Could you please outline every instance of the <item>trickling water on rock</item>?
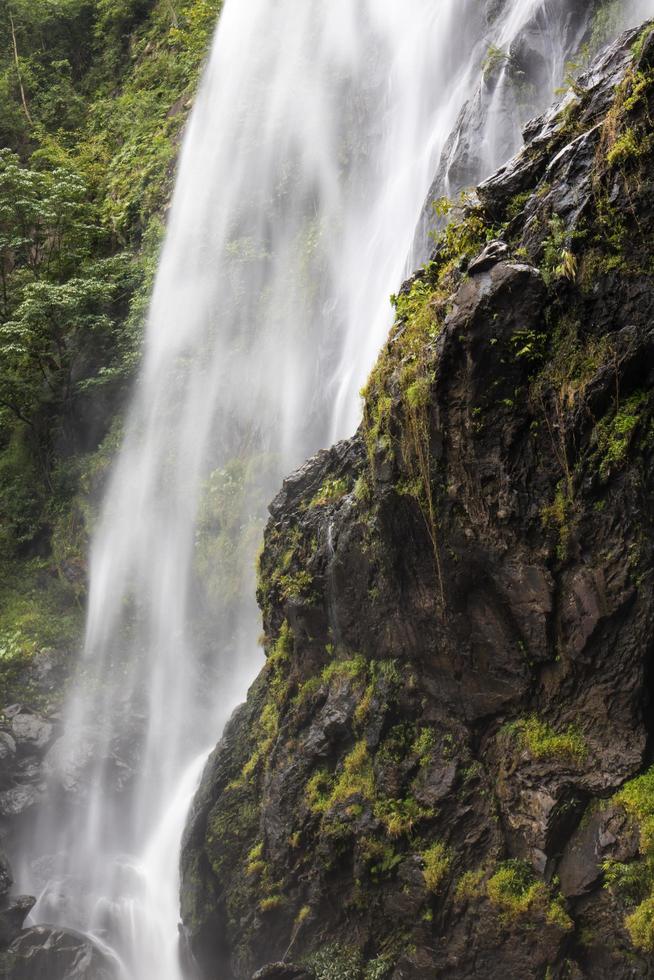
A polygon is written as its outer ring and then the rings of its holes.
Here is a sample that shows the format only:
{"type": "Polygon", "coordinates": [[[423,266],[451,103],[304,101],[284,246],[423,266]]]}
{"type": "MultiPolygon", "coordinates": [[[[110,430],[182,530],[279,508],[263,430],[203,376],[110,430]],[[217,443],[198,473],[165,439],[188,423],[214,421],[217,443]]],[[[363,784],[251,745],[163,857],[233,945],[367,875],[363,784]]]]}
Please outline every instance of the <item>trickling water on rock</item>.
{"type": "Polygon", "coordinates": [[[68,707],[66,733],[47,754],[52,799],[25,854],[24,885],[41,892],[34,918],[92,933],[114,950],[132,980],[174,980],[181,975],[177,959],[177,852],[183,817],[199,774],[198,754],[213,741],[259,665],[253,565],[266,505],[284,475],[312,451],[353,430],[359,414],[358,392],[393,319],[388,297],[407,267],[426,257],[425,221],[415,237],[425,198],[478,180],[514,148],[522,121],[543,101],[584,31],[590,6],[551,0],[512,0],[484,5],[472,0],[351,1],[227,0],[182,151],[179,176],[147,327],[142,369],[93,546],[88,621],[84,652],[68,707]],[[524,86],[514,65],[530,63],[539,52],[538,69],[524,86]]]}

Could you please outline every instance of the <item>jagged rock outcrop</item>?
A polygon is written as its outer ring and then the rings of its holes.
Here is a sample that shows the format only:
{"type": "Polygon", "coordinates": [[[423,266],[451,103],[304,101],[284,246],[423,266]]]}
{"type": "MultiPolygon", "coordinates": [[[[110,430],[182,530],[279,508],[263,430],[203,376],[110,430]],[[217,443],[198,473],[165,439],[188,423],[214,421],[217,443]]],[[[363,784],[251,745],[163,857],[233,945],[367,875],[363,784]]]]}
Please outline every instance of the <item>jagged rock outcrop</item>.
{"type": "Polygon", "coordinates": [[[0,977],[10,980],[118,980],[120,969],[115,959],[107,954],[89,937],[69,930],[44,926],[36,926],[25,930],[16,938],[6,953],[0,956],[0,977]]]}
{"type": "Polygon", "coordinates": [[[654,32],[648,28],[627,35],[600,58],[559,107],[530,125],[522,153],[481,187],[461,220],[449,226],[427,267],[406,284],[397,300],[398,319],[365,391],[364,425],[352,439],[319,454],[288,480],[273,503],[260,564],[259,597],[264,617],[267,664],[207,765],[187,828],[182,857],[182,906],[187,954],[204,978],[267,976],[334,978],[583,978],[601,980],[654,977],[654,770],[650,770],[653,639],[654,477],[654,32]]]}

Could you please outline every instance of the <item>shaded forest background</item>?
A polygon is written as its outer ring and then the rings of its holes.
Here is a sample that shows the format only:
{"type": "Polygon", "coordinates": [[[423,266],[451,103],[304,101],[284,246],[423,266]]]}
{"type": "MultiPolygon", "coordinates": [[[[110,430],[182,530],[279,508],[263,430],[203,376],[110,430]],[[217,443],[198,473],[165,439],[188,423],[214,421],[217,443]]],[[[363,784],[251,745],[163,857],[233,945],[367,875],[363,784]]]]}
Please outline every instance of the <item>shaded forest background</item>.
{"type": "Polygon", "coordinates": [[[88,536],[110,459],[120,439],[122,411],[139,356],[139,344],[172,185],[177,147],[222,0],[6,0],[0,6],[0,661],[3,667],[2,694],[11,698],[12,667],[19,668],[38,648],[76,646],[82,623],[88,536]]]}

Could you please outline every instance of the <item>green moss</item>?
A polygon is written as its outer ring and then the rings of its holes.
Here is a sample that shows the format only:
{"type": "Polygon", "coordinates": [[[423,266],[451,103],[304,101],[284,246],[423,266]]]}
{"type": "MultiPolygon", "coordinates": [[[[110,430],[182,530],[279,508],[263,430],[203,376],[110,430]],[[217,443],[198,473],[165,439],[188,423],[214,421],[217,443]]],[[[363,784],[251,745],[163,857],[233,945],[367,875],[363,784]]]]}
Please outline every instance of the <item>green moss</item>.
{"type": "Polygon", "coordinates": [[[544,527],[552,527],[556,530],[558,537],[556,553],[559,560],[564,561],[567,557],[570,539],[572,531],[571,520],[574,509],[574,504],[568,481],[562,479],[557,485],[555,496],[552,503],[542,508],[541,513],[541,519],[544,527]]]}
{"type": "Polygon", "coordinates": [[[362,473],[356,480],[354,488],[354,495],[357,500],[363,503],[370,503],[372,498],[372,490],[369,479],[365,473],[362,473]]]}
{"type": "Polygon", "coordinates": [[[251,733],[252,752],[245,762],[239,776],[230,783],[230,788],[236,789],[254,781],[260,772],[266,769],[270,760],[270,755],[277,739],[282,708],[290,697],[291,690],[289,676],[293,646],[293,635],[288,623],[284,621],[272,646],[263,672],[260,676],[265,685],[265,691],[258,717],[251,733]]]}
{"type": "Polygon", "coordinates": [[[369,664],[361,655],[357,655],[347,660],[334,660],[324,668],[321,674],[321,679],[322,683],[329,684],[335,679],[342,679],[346,678],[350,679],[361,678],[367,673],[369,664]]]}
{"type": "Polygon", "coordinates": [[[486,888],[488,897],[492,904],[498,907],[510,920],[516,920],[529,915],[543,916],[548,923],[566,931],[572,929],[572,922],[566,910],[562,897],[558,896],[551,899],[546,885],[536,878],[531,867],[524,861],[513,859],[502,863],[493,876],[488,880],[486,888]]]}
{"type": "Polygon", "coordinates": [[[396,838],[409,835],[420,822],[435,817],[435,811],[418,803],[411,795],[401,799],[385,799],[376,803],[373,808],[374,814],[383,824],[390,838],[396,838]]]}
{"type": "Polygon", "coordinates": [[[423,876],[426,889],[432,893],[437,893],[441,888],[451,867],[453,857],[451,852],[443,842],[435,842],[428,848],[421,852],[420,856],[423,862],[423,876]]]}
{"type": "Polygon", "coordinates": [[[294,573],[281,575],[279,579],[280,591],[281,598],[284,600],[293,600],[306,599],[311,596],[311,590],[313,583],[313,579],[310,573],[306,570],[301,570],[294,573]]]}
{"type": "Polygon", "coordinates": [[[528,751],[532,758],[537,760],[552,759],[565,759],[575,763],[581,763],[587,758],[588,748],[583,735],[573,724],[560,732],[556,732],[551,726],[534,715],[527,718],[518,720],[505,726],[505,731],[517,737],[521,745],[528,751]]]}
{"type": "Polygon", "coordinates": [[[267,656],[268,664],[272,666],[287,665],[293,652],[293,646],[294,642],[293,633],[287,620],[284,620],[282,624],[277,638],[274,642],[267,656]]]}
{"type": "Polygon", "coordinates": [[[613,798],[613,802],[623,807],[635,821],[639,830],[641,853],[654,851],[654,766],[645,773],[627,782],[613,798]]]}
{"type": "Polygon", "coordinates": [[[613,803],[624,808],[638,828],[639,836],[640,859],[627,864],[615,861],[604,862],[605,885],[623,904],[634,909],[624,918],[625,926],[635,947],[647,953],[654,952],[654,766],[642,774],[627,782],[613,798],[613,803]]]}
{"type": "Polygon", "coordinates": [[[368,800],[373,800],[375,793],[375,788],[372,761],[365,740],[360,740],[343,760],[341,773],[337,777],[329,802],[329,807],[340,802],[346,802],[356,795],[368,800]]]}
{"type": "Polygon", "coordinates": [[[306,680],[299,688],[294,700],[296,705],[301,705],[307,703],[320,691],[334,683],[346,680],[354,680],[365,677],[369,668],[368,662],[361,656],[357,656],[344,660],[333,660],[323,668],[320,674],[316,674],[306,680]]]}
{"type": "Polygon", "coordinates": [[[220,878],[224,870],[239,862],[239,857],[246,854],[258,825],[259,812],[256,799],[247,786],[228,787],[210,814],[207,823],[206,844],[208,857],[215,875],[220,878]]]}
{"type": "Polygon", "coordinates": [[[650,139],[640,136],[633,128],[629,127],[622,132],[615,140],[608,151],[606,156],[607,162],[610,167],[614,167],[618,165],[624,166],[627,161],[637,159],[649,152],[650,148],[650,139]]]}
{"type": "Polygon", "coordinates": [[[476,871],[468,871],[463,874],[457,882],[454,894],[455,901],[460,902],[465,902],[470,901],[479,896],[483,893],[483,883],[485,875],[484,870],[480,869],[476,871]]]}
{"type": "Polygon", "coordinates": [[[643,951],[650,954],[654,952],[654,893],[646,899],[630,914],[625,919],[625,925],[634,946],[643,951]]]}
{"type": "Polygon", "coordinates": [[[432,759],[436,746],[436,737],[432,728],[428,727],[422,727],[418,730],[410,750],[417,756],[421,766],[427,766],[432,759]]]}
{"type": "Polygon", "coordinates": [[[325,481],[317,493],[311,501],[310,506],[314,507],[327,505],[336,502],[344,497],[348,492],[348,488],[347,481],[343,478],[330,478],[325,481]]]}
{"type": "Polygon", "coordinates": [[[511,221],[518,217],[523,211],[526,205],[532,197],[533,191],[526,191],[517,194],[512,198],[507,207],[507,219],[511,221]]]}
{"type": "Polygon", "coordinates": [[[563,931],[567,932],[572,930],[574,924],[568,912],[563,896],[559,894],[552,899],[548,904],[545,917],[548,924],[554,925],[563,931]]]}
{"type": "Polygon", "coordinates": [[[598,451],[600,460],[599,469],[602,478],[606,479],[621,467],[627,458],[632,439],[640,420],[641,414],[649,396],[644,392],[636,392],[617,407],[612,417],[601,420],[597,427],[597,433],[598,451]]]}
{"type": "Polygon", "coordinates": [[[263,843],[260,841],[250,849],[247,855],[245,870],[247,876],[260,878],[266,876],[267,872],[267,866],[263,856],[263,843]]]}
{"type": "Polygon", "coordinates": [[[305,905],[300,908],[297,914],[294,921],[294,926],[298,928],[310,917],[311,913],[311,909],[309,905],[305,905]]]}
{"type": "Polygon", "coordinates": [[[374,878],[388,876],[396,869],[403,859],[403,855],[395,851],[393,846],[384,841],[369,837],[362,837],[358,843],[358,849],[362,859],[366,864],[369,872],[374,878]]]}
{"type": "Polygon", "coordinates": [[[524,914],[542,897],[544,887],[543,883],[535,880],[533,872],[526,862],[515,860],[510,860],[501,865],[492,877],[487,881],[487,894],[491,902],[514,917],[524,914]]]}
{"type": "Polygon", "coordinates": [[[274,894],[264,897],[258,904],[259,911],[263,913],[268,913],[276,910],[282,907],[285,903],[284,895],[279,894],[274,894]]]}
{"type": "Polygon", "coordinates": [[[314,813],[322,814],[327,810],[330,805],[334,782],[333,777],[326,769],[319,769],[309,780],[305,789],[305,798],[310,810],[314,813]]]}

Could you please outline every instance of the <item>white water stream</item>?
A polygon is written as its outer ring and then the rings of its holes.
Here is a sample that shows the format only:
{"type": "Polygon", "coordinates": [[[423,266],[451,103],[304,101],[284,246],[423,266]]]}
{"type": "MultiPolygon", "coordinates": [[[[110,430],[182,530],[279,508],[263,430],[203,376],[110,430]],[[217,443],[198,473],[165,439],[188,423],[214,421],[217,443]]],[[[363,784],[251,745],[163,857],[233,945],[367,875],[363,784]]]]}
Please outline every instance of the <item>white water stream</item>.
{"type": "Polygon", "coordinates": [[[410,264],[426,259],[427,243],[415,237],[424,201],[440,164],[443,190],[457,189],[461,158],[469,184],[503,161],[519,140],[520,124],[562,78],[564,61],[579,39],[565,0],[328,0],[227,0],[186,135],[168,229],[148,320],[141,373],[93,542],[87,631],[81,665],[66,714],[68,729],[49,757],[55,803],[44,815],[25,856],[32,860],[21,886],[41,890],[34,918],[90,932],[116,952],[128,980],[181,980],[177,951],[179,840],[207,746],[218,740],[222,726],[261,665],[253,569],[266,504],[286,474],[312,452],[353,431],[361,414],[358,393],[393,320],[388,299],[410,264]],[[499,71],[483,80],[482,64],[492,48],[507,54],[518,37],[543,55],[544,69],[528,87],[517,85],[508,61],[496,55],[499,71]],[[471,99],[459,135],[451,140],[462,107],[471,99]]]}

